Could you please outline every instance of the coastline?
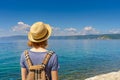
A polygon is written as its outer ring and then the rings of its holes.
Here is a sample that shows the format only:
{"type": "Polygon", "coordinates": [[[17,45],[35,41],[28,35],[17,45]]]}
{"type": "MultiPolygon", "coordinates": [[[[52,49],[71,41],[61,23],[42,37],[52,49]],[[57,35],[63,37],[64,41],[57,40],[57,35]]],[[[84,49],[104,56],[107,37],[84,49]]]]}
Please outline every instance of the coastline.
{"type": "Polygon", "coordinates": [[[96,75],[96,76],[85,79],[86,80],[120,80],[120,69],[119,71],[107,73],[105,74],[96,75]]]}

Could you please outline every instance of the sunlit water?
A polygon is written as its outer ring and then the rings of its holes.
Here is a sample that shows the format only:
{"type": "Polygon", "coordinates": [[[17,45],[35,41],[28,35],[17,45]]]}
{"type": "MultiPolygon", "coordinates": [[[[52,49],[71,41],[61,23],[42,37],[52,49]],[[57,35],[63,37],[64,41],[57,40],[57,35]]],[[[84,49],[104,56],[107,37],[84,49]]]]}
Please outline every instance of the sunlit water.
{"type": "MultiPolygon", "coordinates": [[[[59,63],[60,67],[59,72],[59,79],[62,80],[83,80],[88,77],[94,76],[98,74],[101,74],[110,72],[120,70],[120,40],[49,40],[49,50],[54,50],[58,56],[59,58],[59,63]]],[[[20,57],[21,53],[26,49],[28,49],[27,44],[27,40],[8,40],[4,41],[0,40],[0,80],[15,80],[20,79],[20,64],[19,66],[20,57]]]]}

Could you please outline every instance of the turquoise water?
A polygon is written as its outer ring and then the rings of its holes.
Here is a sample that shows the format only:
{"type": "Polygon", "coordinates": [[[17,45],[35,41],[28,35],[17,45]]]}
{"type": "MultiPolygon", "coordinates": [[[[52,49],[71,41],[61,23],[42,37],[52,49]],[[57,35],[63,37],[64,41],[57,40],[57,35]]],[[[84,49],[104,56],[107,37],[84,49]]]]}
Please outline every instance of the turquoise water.
{"type": "MultiPolygon", "coordinates": [[[[62,80],[83,80],[88,77],[94,76],[98,74],[101,74],[110,72],[120,70],[120,40],[49,40],[49,46],[48,48],[55,51],[59,58],[60,69],[59,70],[59,79],[62,80]]],[[[27,45],[26,44],[27,41],[25,40],[17,40],[11,41],[13,40],[8,40],[4,41],[0,40],[0,76],[0,80],[15,80],[20,79],[20,70],[19,61],[21,53],[26,49],[28,49],[27,45]]]]}

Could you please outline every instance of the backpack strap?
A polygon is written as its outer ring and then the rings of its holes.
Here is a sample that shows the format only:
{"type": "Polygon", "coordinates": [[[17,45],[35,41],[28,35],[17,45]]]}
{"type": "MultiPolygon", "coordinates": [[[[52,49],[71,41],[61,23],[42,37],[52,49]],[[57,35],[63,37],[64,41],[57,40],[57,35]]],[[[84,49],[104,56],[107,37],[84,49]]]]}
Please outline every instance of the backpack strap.
{"type": "Polygon", "coordinates": [[[31,65],[32,67],[32,62],[29,56],[29,54],[27,50],[24,51],[26,61],[29,69],[30,67],[31,65]]]}
{"type": "Polygon", "coordinates": [[[54,52],[53,51],[49,51],[46,55],[42,63],[43,66],[44,64],[44,68],[46,66],[50,58],[53,54],[54,52]]]}
{"type": "MultiPolygon", "coordinates": [[[[53,51],[49,51],[46,55],[43,61],[42,60],[42,65],[45,67],[47,64],[50,58],[53,54],[54,52],[53,51]]],[[[28,68],[32,67],[32,65],[33,65],[31,60],[29,56],[29,54],[27,50],[24,51],[26,61],[28,66],[28,68]]]]}

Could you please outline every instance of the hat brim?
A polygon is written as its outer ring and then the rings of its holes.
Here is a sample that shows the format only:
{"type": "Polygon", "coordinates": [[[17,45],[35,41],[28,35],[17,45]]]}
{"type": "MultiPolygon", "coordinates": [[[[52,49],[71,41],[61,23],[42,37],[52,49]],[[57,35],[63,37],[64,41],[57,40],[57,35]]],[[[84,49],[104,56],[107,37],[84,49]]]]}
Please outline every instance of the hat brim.
{"type": "Polygon", "coordinates": [[[47,30],[47,33],[43,38],[39,39],[35,39],[33,38],[31,33],[29,31],[28,35],[28,39],[33,42],[41,42],[46,40],[50,37],[52,32],[52,27],[51,29],[50,25],[46,24],[44,24],[47,30]]]}

